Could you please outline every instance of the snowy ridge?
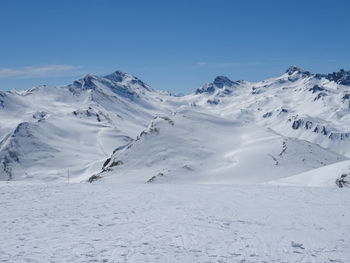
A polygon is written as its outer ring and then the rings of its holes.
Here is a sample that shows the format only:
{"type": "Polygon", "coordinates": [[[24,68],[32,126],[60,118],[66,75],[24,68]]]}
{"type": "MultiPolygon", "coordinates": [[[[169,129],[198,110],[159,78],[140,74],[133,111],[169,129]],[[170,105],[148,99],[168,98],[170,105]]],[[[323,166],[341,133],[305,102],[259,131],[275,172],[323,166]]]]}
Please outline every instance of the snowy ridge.
{"type": "Polygon", "coordinates": [[[56,87],[42,86],[23,91],[0,92],[0,180],[33,180],[37,181],[66,180],[68,173],[72,181],[86,181],[92,174],[120,182],[150,182],[155,183],[170,182],[193,183],[264,183],[292,176],[345,160],[350,156],[350,100],[349,71],[342,70],[328,74],[314,74],[292,65],[282,76],[258,82],[233,81],[224,76],[217,76],[212,83],[207,83],[193,93],[182,97],[176,97],[166,92],[154,90],[135,76],[118,71],[105,76],[87,75],[69,85],[56,87]]]}

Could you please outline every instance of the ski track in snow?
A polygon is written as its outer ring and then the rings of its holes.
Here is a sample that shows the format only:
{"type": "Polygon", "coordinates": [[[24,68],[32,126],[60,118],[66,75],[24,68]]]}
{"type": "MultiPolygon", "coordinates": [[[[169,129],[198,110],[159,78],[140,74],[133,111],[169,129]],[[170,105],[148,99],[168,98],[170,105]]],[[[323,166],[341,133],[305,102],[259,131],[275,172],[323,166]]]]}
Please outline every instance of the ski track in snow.
{"type": "Polygon", "coordinates": [[[299,262],[350,262],[350,208],[349,203],[350,193],[348,189],[287,187],[256,185],[194,185],[142,184],[134,185],[112,184],[106,179],[93,184],[38,184],[14,182],[0,184],[0,262],[299,262]]]}

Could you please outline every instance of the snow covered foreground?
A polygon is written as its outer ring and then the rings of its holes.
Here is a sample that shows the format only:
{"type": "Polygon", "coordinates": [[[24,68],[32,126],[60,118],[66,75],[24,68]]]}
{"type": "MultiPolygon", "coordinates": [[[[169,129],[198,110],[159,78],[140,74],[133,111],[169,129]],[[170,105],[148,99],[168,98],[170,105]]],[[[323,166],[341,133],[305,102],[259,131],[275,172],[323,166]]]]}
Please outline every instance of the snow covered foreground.
{"type": "Polygon", "coordinates": [[[299,262],[350,262],[350,207],[349,203],[350,193],[349,189],[327,188],[282,187],[267,185],[229,185],[125,184],[112,184],[105,179],[92,184],[38,184],[19,182],[1,182],[0,187],[0,206],[5,209],[0,209],[0,262],[299,262]]]}

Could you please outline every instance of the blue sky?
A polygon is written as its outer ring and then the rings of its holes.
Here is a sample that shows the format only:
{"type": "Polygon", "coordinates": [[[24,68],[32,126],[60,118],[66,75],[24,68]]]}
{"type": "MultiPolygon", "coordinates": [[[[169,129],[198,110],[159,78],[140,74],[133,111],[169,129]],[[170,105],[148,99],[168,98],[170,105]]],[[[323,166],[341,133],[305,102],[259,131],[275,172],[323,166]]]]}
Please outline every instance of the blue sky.
{"type": "Polygon", "coordinates": [[[216,75],[226,75],[232,79],[260,80],[281,74],[289,65],[298,65],[313,72],[325,73],[337,70],[341,68],[350,69],[350,20],[349,15],[350,1],[344,0],[263,0],[228,1],[224,0],[191,0],[156,1],[62,0],[58,1],[40,0],[2,0],[0,8],[0,89],[6,90],[14,88],[23,89],[42,84],[54,85],[67,84],[87,73],[102,75],[110,73],[118,69],[136,75],[156,89],[164,89],[179,93],[189,93],[205,82],[210,82],[216,75]]]}

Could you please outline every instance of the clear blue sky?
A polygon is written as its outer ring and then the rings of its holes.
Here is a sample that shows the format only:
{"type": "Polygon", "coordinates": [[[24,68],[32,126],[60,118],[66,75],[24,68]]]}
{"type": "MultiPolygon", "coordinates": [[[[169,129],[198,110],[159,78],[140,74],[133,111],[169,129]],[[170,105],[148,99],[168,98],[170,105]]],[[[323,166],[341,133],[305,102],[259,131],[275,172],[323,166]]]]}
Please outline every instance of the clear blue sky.
{"type": "Polygon", "coordinates": [[[70,83],[88,73],[103,75],[118,69],[136,75],[156,89],[165,89],[175,92],[190,93],[204,82],[209,82],[217,75],[226,75],[232,79],[258,80],[279,75],[289,66],[295,64],[311,71],[324,73],[337,70],[341,68],[350,69],[350,0],[244,0],[240,1],[228,0],[192,0],[155,1],[63,0],[2,0],[0,4],[0,89],[5,90],[15,88],[22,89],[41,84],[57,85],[70,83]]]}

